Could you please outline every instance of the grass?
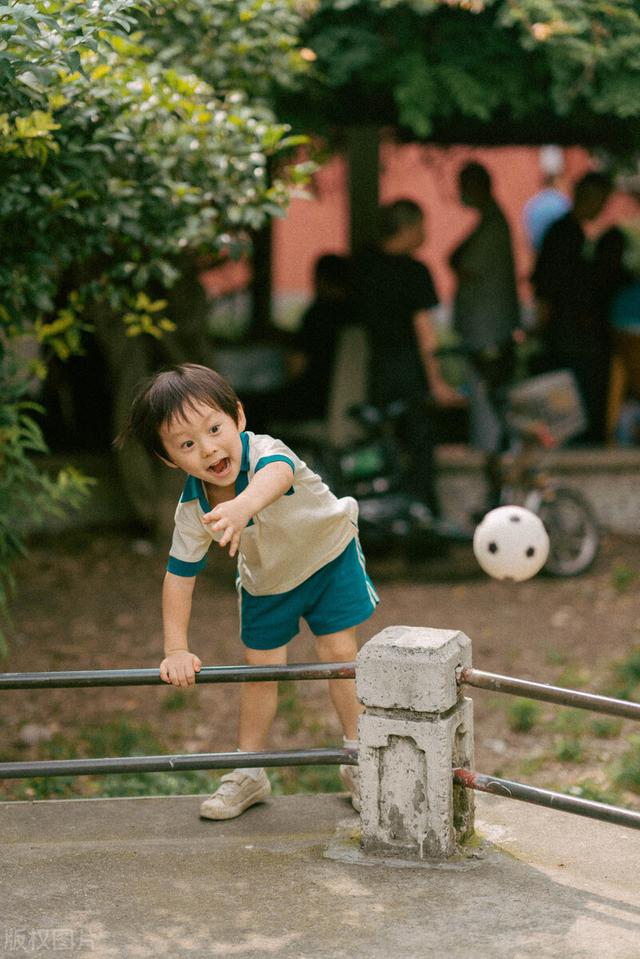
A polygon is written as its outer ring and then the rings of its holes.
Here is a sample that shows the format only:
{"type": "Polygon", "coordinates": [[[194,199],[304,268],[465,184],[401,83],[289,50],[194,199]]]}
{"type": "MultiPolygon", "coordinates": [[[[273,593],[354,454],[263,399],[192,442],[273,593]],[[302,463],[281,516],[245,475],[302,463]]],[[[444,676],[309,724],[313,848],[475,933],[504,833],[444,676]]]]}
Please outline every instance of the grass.
{"type": "Polygon", "coordinates": [[[525,776],[534,775],[544,770],[548,763],[548,756],[542,752],[541,754],[524,758],[518,765],[517,770],[519,775],[525,776]]]}
{"type": "Polygon", "coordinates": [[[305,723],[305,711],[299,697],[299,693],[295,682],[281,682],[279,690],[278,711],[278,715],[284,719],[289,733],[295,734],[303,728],[305,723]]]}
{"type": "MultiPolygon", "coordinates": [[[[205,792],[211,788],[211,774],[205,771],[188,771],[153,773],[116,773],[99,776],[73,776],[34,777],[19,781],[12,791],[12,799],[48,799],[67,798],[189,794],[205,792]]],[[[74,739],[58,735],[40,746],[42,760],[160,755],[167,751],[146,724],[134,725],[123,718],[100,726],[94,725],[80,727],[74,739]]]]}
{"type": "Polygon", "coordinates": [[[344,787],[340,780],[337,766],[301,766],[297,767],[286,767],[270,770],[268,772],[274,795],[282,795],[298,793],[317,793],[344,792],[344,787]]]}
{"type": "Polygon", "coordinates": [[[612,739],[618,737],[622,730],[623,723],[621,719],[599,717],[591,720],[590,727],[592,734],[598,738],[605,739],[612,739]]]}
{"type": "Polygon", "coordinates": [[[588,721],[588,715],[586,711],[574,708],[558,709],[552,724],[552,728],[561,733],[565,733],[575,737],[579,736],[584,731],[588,721]]]}
{"type": "Polygon", "coordinates": [[[568,787],[565,791],[570,795],[596,802],[608,804],[615,804],[619,803],[620,799],[619,793],[615,789],[603,787],[592,779],[586,779],[581,782],[573,786],[568,787]]]}
{"type": "Polygon", "coordinates": [[[562,737],[554,744],[554,754],[557,760],[564,763],[579,763],[583,761],[584,757],[584,748],[579,738],[574,736],[569,737],[562,737]]]}
{"type": "Polygon", "coordinates": [[[630,650],[625,659],[615,664],[613,670],[613,679],[604,694],[627,700],[640,700],[640,647],[636,647],[630,650]]]}
{"type": "Polygon", "coordinates": [[[168,693],[163,702],[163,708],[169,711],[175,711],[183,709],[187,706],[189,702],[187,698],[187,694],[181,690],[176,690],[168,693]]]}
{"type": "Polygon", "coordinates": [[[588,722],[588,717],[585,711],[570,708],[558,710],[550,728],[561,735],[554,741],[553,752],[556,759],[561,762],[570,763],[578,763],[584,760],[584,748],[581,737],[588,722]]]}
{"type": "MultiPolygon", "coordinates": [[[[132,772],[78,777],[72,776],[38,777],[15,781],[8,796],[16,800],[38,800],[86,797],[97,798],[209,794],[216,789],[225,770],[185,770],[153,773],[132,772]]],[[[40,757],[44,760],[162,755],[168,751],[146,723],[135,725],[124,718],[102,725],[90,725],[79,728],[74,738],[58,735],[40,745],[40,757]]],[[[269,769],[268,773],[275,795],[343,791],[337,766],[302,766],[269,769]]],[[[296,731],[304,726],[304,713],[292,682],[280,705],[290,731],[296,731]]],[[[171,709],[182,708],[172,704],[171,709]]]]}
{"type": "Polygon", "coordinates": [[[615,767],[614,778],[615,784],[620,787],[636,793],[640,793],[640,736],[635,735],[629,739],[630,747],[622,756],[615,767]]]}
{"type": "Polygon", "coordinates": [[[524,733],[530,732],[539,720],[541,711],[539,706],[536,702],[527,699],[517,698],[507,706],[507,721],[510,729],[515,732],[524,733]]]}
{"type": "Polygon", "coordinates": [[[566,651],[552,647],[546,651],[546,660],[549,665],[560,666],[566,666],[568,659],[566,651]]]}
{"type": "Polygon", "coordinates": [[[638,571],[624,564],[616,564],[613,569],[611,574],[612,584],[615,590],[620,593],[626,592],[634,583],[638,575],[638,571]]]}

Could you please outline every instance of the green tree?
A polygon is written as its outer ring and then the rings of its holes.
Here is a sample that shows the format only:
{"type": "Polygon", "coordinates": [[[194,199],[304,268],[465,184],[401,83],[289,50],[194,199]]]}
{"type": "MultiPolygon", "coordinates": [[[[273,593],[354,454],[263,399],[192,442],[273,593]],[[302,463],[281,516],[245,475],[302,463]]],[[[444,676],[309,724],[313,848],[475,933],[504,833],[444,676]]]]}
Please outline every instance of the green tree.
{"type": "Polygon", "coordinates": [[[31,454],[45,449],[29,395],[34,376],[44,377],[48,356],[63,358],[82,352],[83,338],[93,329],[111,344],[110,360],[115,371],[126,365],[140,339],[158,339],[175,328],[166,306],[196,254],[225,255],[247,245],[249,234],[286,208],[290,182],[304,176],[304,169],[284,162],[299,140],[289,136],[288,126],[278,123],[265,96],[273,76],[284,82],[305,65],[296,51],[298,16],[291,0],[168,0],[160,6],[144,0],[106,0],[89,4],[76,0],[17,1],[0,7],[0,230],[3,236],[0,279],[0,608],[6,605],[12,559],[24,548],[15,519],[26,514],[42,515],[83,494],[87,484],[67,469],[54,481],[39,469],[31,454]],[[33,359],[24,361],[25,345],[36,341],[39,349],[33,359]]]}
{"type": "Polygon", "coordinates": [[[304,98],[282,98],[290,115],[308,123],[312,113],[315,126],[328,130],[355,122],[399,126],[403,135],[439,142],[516,143],[560,142],[607,145],[618,153],[631,152],[640,145],[637,119],[640,114],[640,8],[635,0],[505,0],[318,0],[305,22],[301,40],[316,57],[306,83],[304,98]]]}

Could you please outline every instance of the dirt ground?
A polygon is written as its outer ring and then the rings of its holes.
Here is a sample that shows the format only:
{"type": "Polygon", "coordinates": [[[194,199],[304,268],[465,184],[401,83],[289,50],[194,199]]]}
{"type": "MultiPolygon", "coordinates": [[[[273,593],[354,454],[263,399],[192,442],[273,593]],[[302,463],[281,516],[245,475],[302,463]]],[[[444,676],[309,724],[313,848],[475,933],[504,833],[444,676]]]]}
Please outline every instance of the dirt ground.
{"type": "MultiPolygon", "coordinates": [[[[635,697],[640,689],[640,540],[608,537],[591,572],[573,580],[555,580],[541,576],[522,584],[496,582],[481,574],[468,547],[457,547],[448,557],[408,564],[400,555],[369,562],[369,570],[382,598],[374,617],[361,628],[362,643],[386,626],[401,624],[460,629],[472,639],[474,665],[482,669],[611,694],[622,692],[635,697]]],[[[71,532],[33,543],[29,557],[20,563],[13,624],[7,632],[11,652],[1,665],[6,671],[156,667],[162,657],[160,591],[165,559],[164,551],[131,532],[71,532]]],[[[238,686],[201,686],[184,693],[168,688],[145,687],[68,690],[6,691],[0,698],[0,729],[5,761],[86,754],[86,730],[92,730],[93,755],[123,754],[122,733],[115,743],[101,729],[129,730],[130,752],[145,752],[145,735],[161,753],[234,750],[238,686]]],[[[475,690],[476,770],[640,807],[640,771],[637,792],[615,786],[615,771],[628,764],[634,725],[580,711],[529,703],[475,690]]],[[[232,560],[218,553],[200,578],[194,602],[190,644],[206,665],[241,663],[232,560]]],[[[340,743],[339,727],[331,711],[325,682],[285,684],[271,743],[276,749],[340,743]]],[[[313,637],[305,630],[290,646],[290,662],[314,661],[313,637]]],[[[4,798],[50,795],[31,782],[4,781],[4,798]]],[[[82,777],[67,783],[63,795],[96,795],[98,781],[82,777]]]]}

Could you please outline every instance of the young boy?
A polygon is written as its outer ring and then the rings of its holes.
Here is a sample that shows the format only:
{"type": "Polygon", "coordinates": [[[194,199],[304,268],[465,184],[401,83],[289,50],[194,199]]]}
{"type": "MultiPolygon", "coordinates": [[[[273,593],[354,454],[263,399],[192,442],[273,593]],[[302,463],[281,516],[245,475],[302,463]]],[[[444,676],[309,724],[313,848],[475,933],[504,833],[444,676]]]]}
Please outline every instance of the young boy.
{"type": "MultiPolygon", "coordinates": [[[[351,498],[337,499],[319,477],[279,440],[247,432],[244,410],[231,386],[215,371],[195,364],[184,364],[154,375],[141,389],[133,403],[129,421],[119,443],[133,435],[170,468],[181,469],[188,475],[175,515],[175,528],[163,589],[164,657],[160,666],[161,679],[177,686],[192,686],[202,660],[189,649],[187,635],[196,574],[203,568],[212,539],[238,557],[238,589],[242,639],[246,664],[261,666],[286,664],[288,642],[298,633],[300,616],[305,618],[315,636],[319,659],[329,662],[354,660],[357,653],[356,626],[370,616],[379,600],[367,575],[357,536],[357,503],[351,498]]],[[[238,769],[222,777],[220,788],[201,805],[200,816],[210,819],[230,819],[269,796],[271,788],[264,769],[238,769]]],[[[277,709],[277,682],[241,683],[239,752],[263,751],[277,709]]],[[[355,748],[360,707],[352,680],[330,680],[330,695],[342,727],[346,746],[355,748]]],[[[339,771],[355,808],[359,809],[357,767],[343,766],[339,771]]]]}

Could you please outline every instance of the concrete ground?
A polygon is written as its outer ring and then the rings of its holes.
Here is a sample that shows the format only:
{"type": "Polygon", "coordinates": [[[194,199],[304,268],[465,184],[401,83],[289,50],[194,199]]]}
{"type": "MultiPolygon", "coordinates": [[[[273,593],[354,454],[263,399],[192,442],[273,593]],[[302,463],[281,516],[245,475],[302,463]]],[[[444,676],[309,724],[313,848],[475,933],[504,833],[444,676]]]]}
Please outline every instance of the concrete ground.
{"type": "Polygon", "coordinates": [[[477,795],[477,829],[489,841],[482,858],[457,867],[411,868],[341,862],[324,857],[340,822],[356,829],[358,822],[343,796],[282,796],[226,824],[198,820],[198,797],[0,803],[0,956],[10,958],[28,955],[93,959],[215,957],[306,959],[464,959],[471,955],[485,959],[638,959],[640,955],[640,835],[629,830],[491,796],[477,795]]]}

